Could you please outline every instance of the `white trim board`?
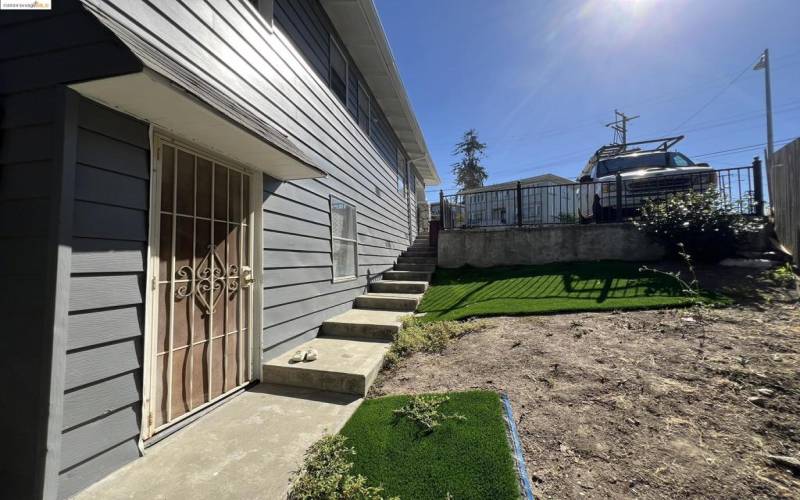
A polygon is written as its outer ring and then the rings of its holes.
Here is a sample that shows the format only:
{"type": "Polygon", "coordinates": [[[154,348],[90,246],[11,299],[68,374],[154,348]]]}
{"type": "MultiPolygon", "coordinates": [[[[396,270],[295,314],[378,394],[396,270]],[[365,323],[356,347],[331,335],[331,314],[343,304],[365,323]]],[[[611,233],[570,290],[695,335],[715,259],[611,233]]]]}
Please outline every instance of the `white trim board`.
{"type": "Polygon", "coordinates": [[[279,149],[222,116],[179,87],[152,71],[144,70],[143,72],[73,84],[71,88],[88,98],[150,123],[162,130],[182,137],[194,145],[231,159],[236,163],[244,164],[251,170],[262,172],[280,180],[291,180],[324,177],[326,172],[309,165],[279,149]]]}

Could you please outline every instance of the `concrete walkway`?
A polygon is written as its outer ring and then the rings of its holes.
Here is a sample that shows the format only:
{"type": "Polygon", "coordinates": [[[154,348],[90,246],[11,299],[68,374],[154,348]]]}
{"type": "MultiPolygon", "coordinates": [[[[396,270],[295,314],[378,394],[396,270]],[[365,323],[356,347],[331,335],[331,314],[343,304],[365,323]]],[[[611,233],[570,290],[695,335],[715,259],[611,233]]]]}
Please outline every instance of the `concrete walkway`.
{"type": "Polygon", "coordinates": [[[292,472],[298,469],[306,449],[324,435],[337,433],[359,406],[381,367],[391,341],[402,327],[402,317],[416,310],[435,268],[435,252],[430,248],[427,234],[419,234],[417,239],[398,259],[394,270],[384,272],[384,280],[371,284],[369,292],[356,298],[355,309],[325,321],[322,326],[322,335],[262,364],[262,379],[274,383],[260,385],[232,399],[175,434],[146,450],[145,456],[122,468],[78,495],[78,499],[278,499],[286,497],[292,472]],[[295,363],[290,362],[294,349],[305,351],[314,348],[320,355],[316,361],[295,363]]]}
{"type": "Polygon", "coordinates": [[[122,468],[78,495],[78,499],[274,499],[285,498],[292,472],[300,466],[305,449],[324,435],[338,432],[361,403],[360,397],[301,388],[262,384],[236,397],[175,434],[146,450],[145,456],[122,468]]]}

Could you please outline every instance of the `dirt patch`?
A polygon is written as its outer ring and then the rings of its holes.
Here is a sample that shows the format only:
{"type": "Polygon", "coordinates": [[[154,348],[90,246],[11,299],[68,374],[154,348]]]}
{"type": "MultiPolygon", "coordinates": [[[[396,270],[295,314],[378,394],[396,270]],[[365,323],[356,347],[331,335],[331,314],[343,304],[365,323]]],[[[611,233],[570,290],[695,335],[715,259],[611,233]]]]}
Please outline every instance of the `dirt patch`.
{"type": "Polygon", "coordinates": [[[460,390],[480,388],[509,392],[536,495],[545,498],[776,498],[800,498],[800,477],[768,460],[767,454],[800,457],[800,308],[792,294],[760,287],[742,295],[760,299],[726,309],[707,310],[695,309],[605,313],[589,313],[489,319],[491,329],[456,340],[442,355],[415,354],[381,376],[371,392],[375,395],[460,390]]]}

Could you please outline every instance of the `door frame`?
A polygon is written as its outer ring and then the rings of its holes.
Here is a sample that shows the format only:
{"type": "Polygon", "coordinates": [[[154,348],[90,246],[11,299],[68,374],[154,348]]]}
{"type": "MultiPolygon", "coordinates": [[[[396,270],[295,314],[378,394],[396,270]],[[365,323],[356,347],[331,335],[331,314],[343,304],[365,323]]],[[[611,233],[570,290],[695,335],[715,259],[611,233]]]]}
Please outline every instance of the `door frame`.
{"type": "Polygon", "coordinates": [[[151,416],[152,401],[156,394],[155,358],[156,338],[158,331],[158,299],[156,291],[159,267],[161,163],[159,152],[163,144],[169,144],[219,162],[240,171],[249,177],[249,191],[250,206],[248,210],[247,221],[250,228],[248,246],[250,250],[254,281],[251,286],[250,304],[250,343],[245,364],[249,372],[249,384],[260,380],[262,319],[261,310],[263,287],[262,245],[258,244],[263,236],[261,201],[263,197],[263,175],[251,168],[214,151],[210,150],[151,125],[149,130],[150,142],[150,201],[148,209],[148,238],[146,262],[143,358],[142,399],[139,447],[144,454],[146,441],[161,435],[173,432],[176,428],[189,423],[226,398],[241,391],[241,387],[227,392],[197,407],[160,428],[158,432],[154,432],[151,416]]]}

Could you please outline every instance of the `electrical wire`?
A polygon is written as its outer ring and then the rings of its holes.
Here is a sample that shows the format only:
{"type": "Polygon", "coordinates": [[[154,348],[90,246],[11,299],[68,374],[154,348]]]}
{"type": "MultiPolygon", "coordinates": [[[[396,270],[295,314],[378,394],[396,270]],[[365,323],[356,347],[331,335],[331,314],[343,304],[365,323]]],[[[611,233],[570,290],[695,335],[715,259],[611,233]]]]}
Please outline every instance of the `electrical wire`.
{"type": "MultiPolygon", "coordinates": [[[[759,149],[767,145],[767,143],[760,143],[751,145],[732,148],[713,152],[693,155],[688,155],[692,158],[700,158],[719,155],[737,153],[748,151],[748,150],[759,149]]],[[[792,138],[782,139],[774,142],[774,145],[783,145],[796,139],[798,137],[790,137],[792,138]]]]}
{"type": "Polygon", "coordinates": [[[731,87],[737,81],[760,60],[761,56],[761,55],[753,62],[749,64],[734,78],[722,89],[696,111],[677,126],[672,129],[673,131],[680,129],[698,115],[706,109],[731,87]]]}

